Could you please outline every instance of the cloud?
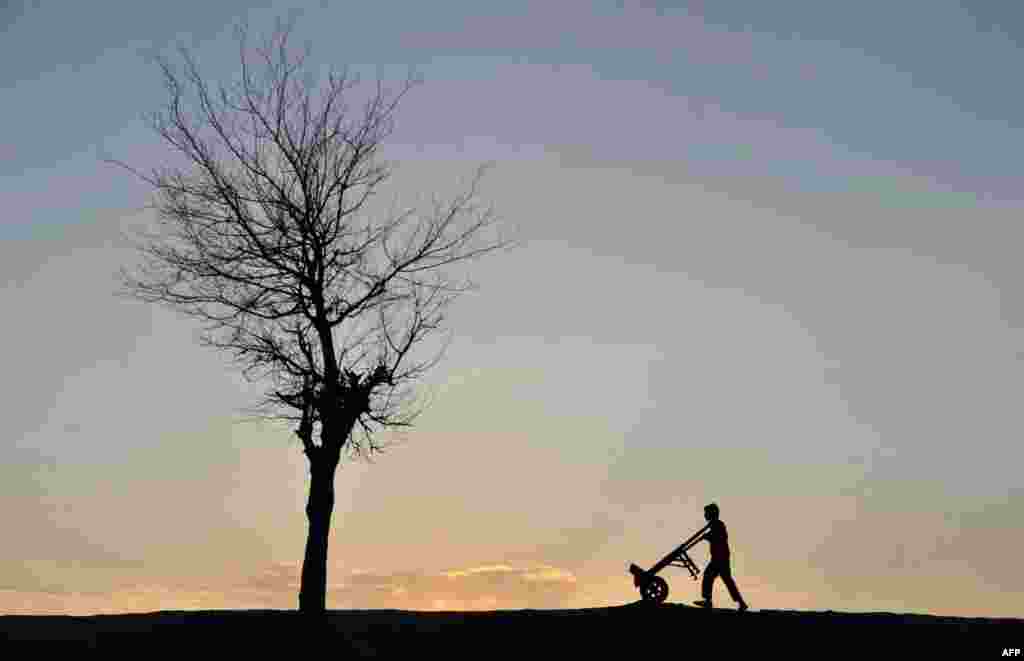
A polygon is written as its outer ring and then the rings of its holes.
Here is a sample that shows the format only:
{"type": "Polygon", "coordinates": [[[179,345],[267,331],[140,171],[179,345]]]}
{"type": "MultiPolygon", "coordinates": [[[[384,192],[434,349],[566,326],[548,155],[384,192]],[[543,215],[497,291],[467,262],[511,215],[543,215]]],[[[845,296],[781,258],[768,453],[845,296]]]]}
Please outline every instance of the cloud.
{"type": "Polygon", "coordinates": [[[573,573],[562,568],[547,565],[515,566],[508,564],[492,564],[451,569],[435,573],[410,572],[392,573],[353,572],[345,582],[330,589],[328,602],[342,608],[393,608],[411,610],[470,610],[563,608],[578,589],[577,578],[573,573]]]}
{"type": "Polygon", "coordinates": [[[300,585],[301,573],[301,567],[293,563],[278,563],[268,567],[262,572],[246,579],[234,587],[245,590],[277,592],[290,590],[296,593],[300,585]]]}
{"type": "Polygon", "coordinates": [[[107,574],[108,589],[72,590],[51,586],[58,581],[50,581],[47,587],[0,587],[0,614],[10,615],[27,614],[84,615],[152,612],[174,610],[269,609],[291,609],[296,607],[300,572],[294,565],[278,564],[266,567],[263,571],[248,577],[192,578],[152,578],[133,581],[107,574]]]}
{"type": "Polygon", "coordinates": [[[240,593],[231,594],[219,591],[163,585],[140,585],[110,592],[51,592],[16,590],[0,590],[0,615],[71,615],[78,616],[184,610],[255,609],[264,608],[289,608],[288,604],[279,599],[268,600],[266,595],[247,595],[240,593]]]}
{"type": "MultiPolygon", "coordinates": [[[[549,565],[490,564],[455,568],[437,572],[378,572],[355,569],[337,579],[328,578],[328,609],[472,610],[548,609],[565,607],[579,589],[578,578],[569,570],[549,565]]],[[[296,607],[301,571],[299,563],[278,563],[250,576],[189,580],[154,580],[108,591],[83,592],[0,589],[0,614],[49,614],[82,615],[173,610],[244,609],[292,609],[296,607]]]]}

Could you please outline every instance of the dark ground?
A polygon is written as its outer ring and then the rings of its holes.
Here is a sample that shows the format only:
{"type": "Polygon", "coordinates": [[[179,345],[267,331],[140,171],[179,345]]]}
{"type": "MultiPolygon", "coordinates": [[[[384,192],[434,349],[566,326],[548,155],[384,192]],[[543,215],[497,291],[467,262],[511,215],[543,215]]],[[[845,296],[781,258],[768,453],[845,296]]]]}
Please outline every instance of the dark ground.
{"type": "Polygon", "coordinates": [[[836,612],[715,610],[710,612],[678,604],[651,606],[639,603],[616,607],[573,610],[469,612],[333,611],[317,623],[290,611],[203,611],[79,617],[53,616],[0,616],[0,658],[26,658],[50,651],[85,651],[147,658],[153,653],[173,652],[205,656],[223,650],[232,654],[266,653],[322,654],[311,645],[325,645],[332,658],[404,658],[428,654],[432,657],[485,659],[528,654],[534,659],[560,656],[605,658],[618,654],[680,658],[711,655],[721,658],[771,654],[771,658],[829,658],[851,652],[872,654],[872,658],[891,658],[909,652],[915,658],[1002,659],[1003,648],[1024,648],[1024,619],[986,619],[876,613],[860,614],[836,612]]]}

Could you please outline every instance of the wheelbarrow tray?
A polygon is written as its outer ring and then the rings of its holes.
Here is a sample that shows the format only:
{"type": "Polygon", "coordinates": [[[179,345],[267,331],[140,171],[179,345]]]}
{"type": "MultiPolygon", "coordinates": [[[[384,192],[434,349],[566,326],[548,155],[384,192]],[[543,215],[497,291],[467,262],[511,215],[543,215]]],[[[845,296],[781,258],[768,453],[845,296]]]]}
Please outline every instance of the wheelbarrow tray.
{"type": "Polygon", "coordinates": [[[664,578],[657,575],[664,568],[670,566],[682,567],[688,571],[695,581],[698,577],[701,571],[686,552],[701,541],[704,534],[710,529],[710,522],[664,557],[649,569],[644,569],[634,563],[630,563],[629,570],[633,577],[635,586],[639,590],[644,601],[657,603],[661,603],[668,597],[668,585],[664,578]]]}

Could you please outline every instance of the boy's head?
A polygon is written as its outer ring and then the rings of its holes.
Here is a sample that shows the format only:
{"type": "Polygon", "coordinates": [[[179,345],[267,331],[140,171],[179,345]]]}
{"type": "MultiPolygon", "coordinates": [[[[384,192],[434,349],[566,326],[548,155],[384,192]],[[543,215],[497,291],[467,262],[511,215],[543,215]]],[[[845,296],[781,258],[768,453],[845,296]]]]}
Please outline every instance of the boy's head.
{"type": "Polygon", "coordinates": [[[719,508],[716,503],[712,503],[704,506],[704,516],[707,521],[717,520],[719,517],[719,508]]]}

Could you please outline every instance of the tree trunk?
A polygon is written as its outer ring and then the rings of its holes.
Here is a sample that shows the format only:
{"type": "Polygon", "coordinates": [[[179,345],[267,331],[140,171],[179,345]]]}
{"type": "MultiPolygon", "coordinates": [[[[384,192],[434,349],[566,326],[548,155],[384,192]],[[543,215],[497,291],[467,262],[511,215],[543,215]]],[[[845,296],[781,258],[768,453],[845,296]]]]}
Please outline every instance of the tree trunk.
{"type": "Polygon", "coordinates": [[[308,523],[308,533],[302,570],[299,598],[299,611],[305,614],[322,614],[326,612],[326,599],[328,544],[331,518],[334,504],[334,475],[337,462],[321,455],[310,456],[311,482],[306,511],[308,523]]]}

